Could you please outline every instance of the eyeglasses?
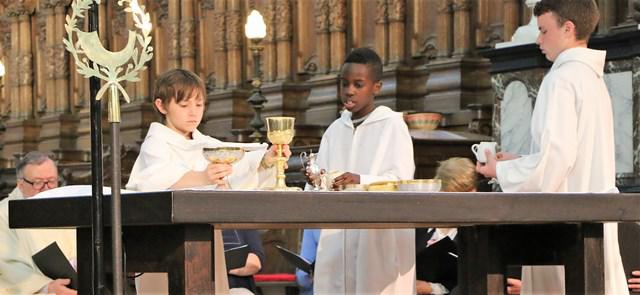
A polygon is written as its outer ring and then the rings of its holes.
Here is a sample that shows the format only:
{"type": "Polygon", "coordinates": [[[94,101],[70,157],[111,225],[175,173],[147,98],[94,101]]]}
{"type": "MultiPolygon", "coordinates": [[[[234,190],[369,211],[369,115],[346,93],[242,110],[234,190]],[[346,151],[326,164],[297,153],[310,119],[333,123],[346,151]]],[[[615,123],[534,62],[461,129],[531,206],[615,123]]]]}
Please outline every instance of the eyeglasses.
{"type": "Polygon", "coordinates": [[[31,181],[27,180],[26,178],[22,178],[22,180],[33,187],[34,189],[39,190],[43,188],[45,184],[46,184],[49,189],[58,187],[58,179],[39,180],[31,181]]]}

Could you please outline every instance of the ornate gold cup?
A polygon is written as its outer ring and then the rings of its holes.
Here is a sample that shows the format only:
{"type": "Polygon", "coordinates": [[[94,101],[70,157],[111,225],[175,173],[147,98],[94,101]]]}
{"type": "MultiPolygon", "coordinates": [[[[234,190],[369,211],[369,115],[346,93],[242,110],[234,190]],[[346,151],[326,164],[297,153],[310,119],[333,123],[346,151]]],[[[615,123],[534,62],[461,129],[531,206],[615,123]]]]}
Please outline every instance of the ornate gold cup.
{"type": "MultiPolygon", "coordinates": [[[[216,164],[228,164],[230,165],[242,159],[245,153],[244,149],[237,147],[221,147],[209,148],[205,147],[203,150],[204,157],[211,163],[216,164]]],[[[230,184],[227,176],[224,179],[228,188],[231,188],[230,184]]]]}
{"type": "Polygon", "coordinates": [[[291,117],[267,117],[267,136],[269,141],[277,147],[277,170],[276,183],[273,190],[287,191],[288,190],[300,190],[300,188],[294,187],[287,187],[285,181],[285,172],[284,174],[286,158],[283,154],[283,145],[291,143],[295,133],[294,126],[295,118],[291,117]]]}

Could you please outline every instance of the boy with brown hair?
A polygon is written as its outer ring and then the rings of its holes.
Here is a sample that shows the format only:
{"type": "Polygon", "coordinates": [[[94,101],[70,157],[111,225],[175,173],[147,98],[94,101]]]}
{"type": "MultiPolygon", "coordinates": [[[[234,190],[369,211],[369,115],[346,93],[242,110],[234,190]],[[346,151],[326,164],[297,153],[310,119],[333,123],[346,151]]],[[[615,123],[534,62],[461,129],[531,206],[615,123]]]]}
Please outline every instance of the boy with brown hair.
{"type": "MultiPolygon", "coordinates": [[[[598,8],[593,0],[542,0],[535,5],[534,12],[538,21],[540,32],[537,42],[542,52],[553,65],[543,80],[538,93],[531,122],[532,145],[530,154],[518,156],[509,153],[487,154],[487,164],[477,164],[477,171],[488,177],[496,177],[504,192],[606,192],[617,191],[615,184],[615,156],[612,105],[603,77],[606,52],[587,48],[587,43],[598,22],[599,16],[598,8]]],[[[617,223],[605,223],[604,231],[605,294],[628,294],[618,246],[617,223]]],[[[523,293],[554,294],[564,294],[564,279],[561,269],[554,271],[532,271],[530,277],[523,268],[523,293]],[[540,276],[545,276],[546,282],[535,282],[540,276]]]]}

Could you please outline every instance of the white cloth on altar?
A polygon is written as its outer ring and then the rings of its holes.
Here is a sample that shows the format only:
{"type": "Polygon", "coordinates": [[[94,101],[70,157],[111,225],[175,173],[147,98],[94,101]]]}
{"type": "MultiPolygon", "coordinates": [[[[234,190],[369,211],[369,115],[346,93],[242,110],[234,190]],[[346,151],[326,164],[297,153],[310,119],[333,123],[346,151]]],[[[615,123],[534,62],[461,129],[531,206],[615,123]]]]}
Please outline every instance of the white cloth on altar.
{"type": "MultiPolygon", "coordinates": [[[[141,146],[139,155],[134,165],[126,188],[130,190],[143,191],[167,190],[185,174],[190,171],[204,171],[209,163],[203,154],[203,147],[241,147],[247,151],[242,159],[232,165],[234,171],[228,178],[231,189],[252,189],[270,187],[275,184],[275,168],[264,169],[259,166],[267,148],[267,144],[248,144],[223,142],[209,136],[204,135],[197,130],[193,131],[192,139],[188,139],[162,124],[153,122],[150,126],[149,130],[141,146]]],[[[216,187],[212,185],[212,190],[216,187]]]]}
{"type": "Polygon", "coordinates": [[[9,229],[8,216],[9,218],[8,204],[9,200],[20,200],[24,197],[17,187],[11,192],[9,196],[0,202],[0,294],[38,294],[47,289],[47,284],[53,280],[41,273],[33,261],[32,256],[55,241],[70,262],[76,260],[76,229],[9,229]]]}
{"type": "MultiPolygon", "coordinates": [[[[314,274],[314,294],[415,294],[415,234],[413,229],[322,229],[320,237],[314,274]]],[[[384,106],[378,106],[361,125],[354,130],[350,112],[344,111],[339,119],[333,122],[323,136],[317,158],[319,166],[330,173],[337,171],[359,174],[361,183],[366,184],[378,181],[389,180],[412,179],[415,171],[412,141],[402,115],[384,106]]]]}
{"type": "MultiPolygon", "coordinates": [[[[582,48],[572,48],[564,51],[558,56],[549,72],[542,81],[532,116],[531,127],[532,144],[529,154],[510,161],[500,161],[497,165],[497,178],[504,192],[586,192],[601,193],[615,190],[615,153],[612,105],[603,77],[603,71],[606,52],[582,48]]],[[[617,223],[604,223],[605,289],[607,295],[616,295],[629,294],[619,251],[617,223]]],[[[536,285],[545,285],[546,291],[552,283],[547,280],[536,281],[536,273],[532,273],[533,282],[529,284],[531,293],[523,292],[522,294],[543,294],[536,291],[536,285]]],[[[556,283],[558,287],[552,294],[564,294],[564,289],[556,283]]],[[[531,271],[527,267],[522,272],[531,271]]],[[[546,276],[551,278],[559,276],[546,276]]]]}

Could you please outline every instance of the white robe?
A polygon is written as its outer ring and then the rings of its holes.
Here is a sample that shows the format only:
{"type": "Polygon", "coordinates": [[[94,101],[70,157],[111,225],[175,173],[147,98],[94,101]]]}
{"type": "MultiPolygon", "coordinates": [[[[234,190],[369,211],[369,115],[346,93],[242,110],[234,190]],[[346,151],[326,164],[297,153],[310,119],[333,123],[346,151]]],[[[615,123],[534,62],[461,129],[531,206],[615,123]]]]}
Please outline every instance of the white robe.
{"type": "Polygon", "coordinates": [[[37,268],[31,256],[55,241],[68,259],[72,260],[76,260],[76,242],[75,229],[10,229],[8,222],[8,204],[9,200],[16,200],[23,199],[21,192],[16,188],[8,197],[0,202],[0,294],[29,294],[40,293],[53,280],[45,275],[37,268]]]}
{"type": "MultiPolygon", "coordinates": [[[[530,153],[514,160],[497,162],[497,178],[504,192],[591,192],[598,193],[615,191],[615,157],[613,119],[611,100],[603,79],[603,71],[606,52],[582,48],[572,48],[564,51],[558,56],[551,69],[544,79],[539,90],[531,122],[531,133],[532,141],[530,153]]],[[[613,295],[629,294],[618,246],[617,224],[607,222],[604,226],[605,286],[606,294],[613,295]]],[[[535,273],[534,282],[530,284],[523,281],[523,285],[535,287],[535,273]]],[[[532,289],[525,291],[541,294],[532,289]]],[[[530,276],[525,273],[523,277],[530,276]]]]}
{"type": "Polygon", "coordinates": [[[251,151],[246,153],[241,160],[233,164],[233,171],[228,179],[232,189],[253,189],[273,186],[275,182],[275,168],[264,169],[259,166],[266,151],[266,144],[244,144],[223,142],[211,137],[204,135],[197,130],[193,131],[193,139],[189,140],[162,124],[153,122],[150,126],[149,130],[141,146],[139,155],[135,162],[126,188],[130,190],[143,191],[167,190],[189,171],[204,171],[209,163],[203,154],[203,147],[239,146],[251,151]]]}
{"type": "MultiPolygon", "coordinates": [[[[323,230],[320,236],[314,275],[314,294],[320,295],[329,294],[415,294],[415,235],[413,229],[352,229],[348,230],[336,229],[323,230]]],[[[323,136],[318,155],[318,165],[327,171],[351,172],[360,175],[360,179],[363,184],[384,180],[412,179],[415,171],[412,141],[407,128],[400,113],[394,112],[387,107],[381,106],[376,108],[355,131],[351,121],[351,113],[345,111],[340,118],[333,122],[323,136]]]]}

